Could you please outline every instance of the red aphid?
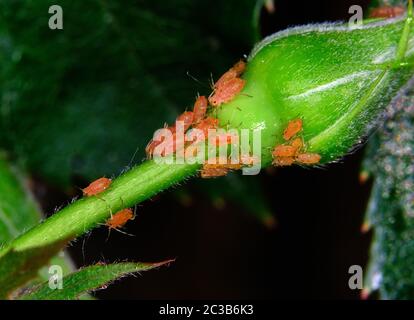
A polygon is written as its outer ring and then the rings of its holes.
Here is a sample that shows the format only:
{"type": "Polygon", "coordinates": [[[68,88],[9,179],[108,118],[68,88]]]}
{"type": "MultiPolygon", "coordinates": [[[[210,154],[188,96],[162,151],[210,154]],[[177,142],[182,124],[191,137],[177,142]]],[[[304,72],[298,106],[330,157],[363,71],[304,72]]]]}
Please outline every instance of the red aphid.
{"type": "Polygon", "coordinates": [[[206,114],[206,113],[208,106],[208,101],[206,97],[205,96],[202,96],[198,97],[195,103],[193,108],[194,116],[193,122],[196,124],[203,120],[206,114]]]}
{"type": "Polygon", "coordinates": [[[219,106],[223,103],[225,103],[230,101],[244,88],[246,81],[238,77],[244,72],[246,64],[242,61],[240,61],[237,63],[225,73],[221,76],[219,80],[215,83],[213,88],[214,90],[212,94],[209,99],[210,104],[215,107],[219,106]]]}
{"type": "Polygon", "coordinates": [[[371,11],[369,16],[372,18],[391,18],[396,17],[401,15],[405,12],[405,8],[401,6],[394,6],[396,7],[388,6],[381,6],[383,7],[376,8],[371,11]]]}
{"type": "Polygon", "coordinates": [[[203,131],[205,138],[209,137],[208,136],[208,130],[211,129],[215,129],[218,127],[218,123],[219,123],[218,119],[210,117],[207,117],[194,127],[196,128],[203,131]]]}
{"type": "Polygon", "coordinates": [[[87,187],[83,189],[82,189],[84,196],[90,197],[98,194],[103,192],[104,191],[109,187],[112,182],[112,180],[104,177],[98,179],[93,182],[87,187]]]}
{"type": "Polygon", "coordinates": [[[134,213],[131,209],[127,208],[129,209],[124,209],[118,212],[111,217],[106,223],[106,224],[109,228],[110,229],[118,229],[124,226],[129,220],[133,220],[135,217],[134,213]]]}
{"type": "Polygon", "coordinates": [[[303,121],[300,119],[295,119],[290,121],[289,121],[288,125],[283,134],[283,138],[286,140],[289,140],[302,130],[303,125],[303,121]]]}
{"type": "Polygon", "coordinates": [[[188,130],[191,125],[193,124],[194,118],[194,113],[191,111],[187,111],[183,113],[178,117],[177,117],[176,121],[182,121],[184,125],[184,131],[188,130]]]}
{"type": "Polygon", "coordinates": [[[237,94],[241,92],[245,85],[246,81],[240,78],[234,78],[227,81],[215,89],[213,94],[210,98],[209,101],[211,105],[217,107],[224,103],[231,102],[237,94]]]}

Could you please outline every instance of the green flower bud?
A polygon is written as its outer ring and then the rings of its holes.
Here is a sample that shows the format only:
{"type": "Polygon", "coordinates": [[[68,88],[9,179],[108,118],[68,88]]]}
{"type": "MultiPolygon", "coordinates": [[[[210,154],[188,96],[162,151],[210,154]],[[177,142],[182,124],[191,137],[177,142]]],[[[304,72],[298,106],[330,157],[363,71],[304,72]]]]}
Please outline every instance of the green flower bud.
{"type": "Polygon", "coordinates": [[[414,35],[411,27],[412,19],[410,13],[407,18],[366,23],[360,28],[354,30],[343,24],[323,24],[299,27],[277,33],[265,39],[254,48],[248,59],[247,68],[242,77],[247,82],[241,93],[230,102],[219,107],[217,115],[221,125],[239,129],[246,128],[251,129],[262,128],[262,166],[268,166],[272,160],[271,152],[275,146],[284,143],[283,133],[289,121],[299,118],[303,120],[302,136],[304,140],[306,152],[318,153],[322,157],[320,163],[327,163],[342,157],[361,142],[378,121],[385,108],[414,74],[414,35]]]}

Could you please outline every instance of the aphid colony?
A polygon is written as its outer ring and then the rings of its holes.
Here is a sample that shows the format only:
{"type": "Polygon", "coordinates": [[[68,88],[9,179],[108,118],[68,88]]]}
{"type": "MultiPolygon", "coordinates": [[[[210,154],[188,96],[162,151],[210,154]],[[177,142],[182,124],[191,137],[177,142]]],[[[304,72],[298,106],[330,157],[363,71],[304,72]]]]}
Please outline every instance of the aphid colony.
{"type": "MultiPolygon", "coordinates": [[[[213,91],[208,99],[204,96],[198,97],[193,107],[193,111],[186,111],[175,120],[184,122],[184,132],[192,128],[200,129],[204,134],[204,138],[208,136],[208,129],[218,129],[219,120],[206,114],[209,106],[215,108],[220,106],[224,103],[230,102],[234,97],[242,91],[245,85],[245,80],[240,78],[246,67],[245,62],[240,61],[220,77],[213,87],[213,91]]],[[[296,119],[289,122],[287,127],[283,134],[283,137],[286,143],[275,147],[272,153],[273,157],[273,164],[276,166],[286,166],[296,163],[304,165],[310,165],[318,163],[321,158],[318,154],[304,152],[304,143],[302,138],[296,136],[302,129],[302,119],[296,119]]],[[[224,176],[231,170],[238,170],[243,167],[242,163],[248,165],[253,164],[255,160],[251,155],[249,160],[241,161],[241,163],[229,163],[227,159],[221,159],[217,158],[214,164],[204,162],[200,177],[205,178],[224,176]]],[[[165,126],[171,132],[173,139],[171,139],[172,146],[165,148],[172,153],[177,152],[176,133],[176,126],[165,126]]],[[[155,148],[165,140],[161,139],[159,140],[151,140],[146,148],[146,153],[148,158],[152,158],[155,148]]],[[[231,144],[231,136],[224,137],[224,144],[231,144]]],[[[215,145],[221,144],[223,141],[219,135],[215,145]]],[[[165,151],[162,156],[167,155],[165,151]]]]}
{"type": "MultiPolygon", "coordinates": [[[[212,93],[208,99],[204,96],[198,97],[193,107],[193,111],[187,111],[177,117],[176,122],[181,121],[184,123],[184,133],[191,128],[200,129],[203,133],[203,138],[208,137],[208,129],[218,129],[219,120],[211,116],[207,115],[207,110],[209,105],[214,108],[218,107],[232,100],[245,86],[245,80],[240,78],[245,69],[245,62],[240,61],[221,76],[221,78],[214,84],[212,93]]],[[[241,168],[242,164],[234,164],[228,163],[222,159],[217,159],[216,164],[204,164],[201,173],[201,177],[206,178],[226,175],[231,170],[237,170],[241,168]]],[[[171,132],[173,139],[171,139],[172,146],[164,148],[173,153],[177,151],[176,134],[176,126],[165,126],[171,132]]],[[[153,158],[154,149],[165,140],[161,139],[159,140],[151,140],[146,148],[146,153],[148,158],[153,158]]],[[[223,143],[230,144],[232,140],[231,136],[226,134],[225,138],[218,135],[214,145],[220,145],[223,143]]],[[[169,155],[164,152],[162,156],[169,155]]]]}
{"type": "Polygon", "coordinates": [[[302,130],[303,123],[301,119],[294,119],[289,122],[288,125],[283,134],[283,139],[287,142],[275,147],[272,153],[273,159],[273,165],[278,166],[287,166],[291,165],[295,163],[304,165],[308,165],[317,164],[321,159],[321,155],[314,153],[309,153],[303,152],[304,146],[304,142],[302,138],[297,136],[302,130]]]}

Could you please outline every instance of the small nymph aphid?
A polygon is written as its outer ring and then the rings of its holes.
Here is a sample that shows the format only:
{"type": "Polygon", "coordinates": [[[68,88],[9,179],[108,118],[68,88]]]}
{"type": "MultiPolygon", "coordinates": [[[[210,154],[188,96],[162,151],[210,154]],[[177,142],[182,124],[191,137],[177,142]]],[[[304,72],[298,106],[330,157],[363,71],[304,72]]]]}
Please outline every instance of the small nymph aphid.
{"type": "Polygon", "coordinates": [[[106,223],[109,229],[114,229],[118,230],[118,229],[123,227],[129,220],[133,220],[135,218],[135,214],[134,213],[131,209],[127,208],[120,211],[113,215],[106,223]]]}
{"type": "Polygon", "coordinates": [[[273,160],[273,165],[278,166],[289,166],[295,163],[306,165],[311,165],[319,163],[321,159],[321,155],[314,153],[308,153],[304,152],[304,142],[302,137],[294,137],[303,129],[303,124],[301,119],[295,119],[290,121],[289,122],[287,128],[284,130],[283,137],[287,142],[284,144],[278,145],[274,148],[272,152],[273,160]]]}
{"type": "Polygon", "coordinates": [[[283,138],[287,141],[294,137],[297,134],[302,130],[302,127],[303,123],[301,119],[296,119],[289,121],[288,125],[283,134],[283,138]]]}
{"type": "Polygon", "coordinates": [[[319,163],[321,159],[321,157],[319,154],[313,153],[302,153],[304,154],[299,154],[296,159],[297,162],[301,164],[310,165],[319,163]]]}
{"type": "Polygon", "coordinates": [[[103,192],[111,185],[112,181],[113,180],[103,177],[98,179],[93,182],[87,187],[83,189],[82,189],[84,196],[90,197],[99,194],[103,192]]]}
{"type": "Polygon", "coordinates": [[[203,120],[205,117],[208,106],[208,101],[206,97],[205,96],[202,96],[198,97],[195,103],[193,109],[194,117],[193,121],[195,125],[196,124],[203,120]]]}

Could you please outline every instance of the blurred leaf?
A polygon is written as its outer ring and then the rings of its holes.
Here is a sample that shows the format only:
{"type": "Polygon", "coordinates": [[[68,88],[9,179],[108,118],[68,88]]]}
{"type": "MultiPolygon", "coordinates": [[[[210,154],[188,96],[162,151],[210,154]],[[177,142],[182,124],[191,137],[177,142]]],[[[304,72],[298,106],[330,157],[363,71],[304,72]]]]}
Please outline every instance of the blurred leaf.
{"type": "Polygon", "coordinates": [[[65,240],[39,247],[33,247],[18,251],[11,247],[6,250],[0,258],[0,299],[8,298],[11,293],[16,289],[22,286],[37,276],[39,269],[42,267],[66,245],[69,240],[65,240]]]}
{"type": "MultiPolygon", "coordinates": [[[[41,216],[40,210],[27,187],[27,178],[22,175],[16,168],[8,164],[4,154],[0,154],[0,245],[8,242],[40,222],[41,216]]],[[[64,275],[74,270],[72,264],[69,258],[65,258],[57,256],[52,258],[52,263],[60,265],[64,269],[64,275]]],[[[40,271],[39,278],[46,276],[47,270],[40,271]]]]}
{"type": "Polygon", "coordinates": [[[15,238],[24,231],[32,227],[40,221],[41,216],[40,211],[30,193],[25,186],[27,182],[24,179],[21,173],[15,168],[9,165],[6,160],[4,154],[0,154],[0,245],[5,243],[15,238]]]}
{"type": "Polygon", "coordinates": [[[246,46],[252,42],[252,32],[245,33],[252,27],[256,1],[229,1],[213,3],[206,0],[142,1],[121,1],[93,0],[85,2],[64,0],[59,1],[64,13],[64,30],[49,30],[48,25],[48,7],[56,2],[49,0],[23,1],[8,0],[0,2],[0,55],[4,65],[0,68],[2,121],[7,133],[7,143],[29,169],[56,183],[68,185],[74,175],[90,179],[107,174],[118,174],[121,168],[128,166],[135,151],[139,146],[135,161],[143,158],[145,145],[157,128],[162,127],[165,121],[173,121],[177,114],[193,104],[197,89],[209,94],[210,73],[217,77],[251,48],[246,46]],[[201,80],[203,88],[185,73],[188,72],[201,80]],[[245,41],[236,44],[242,37],[245,41]]]}
{"type": "Polygon", "coordinates": [[[34,289],[29,293],[24,295],[19,299],[30,300],[71,300],[76,299],[82,294],[101,288],[105,288],[113,281],[125,276],[159,267],[170,263],[171,260],[158,263],[119,263],[107,265],[99,264],[82,269],[63,278],[62,289],[51,289],[49,286],[49,282],[47,282],[34,289]]]}
{"type": "Polygon", "coordinates": [[[371,258],[367,276],[365,290],[370,291],[379,289],[383,299],[414,299],[414,152],[414,91],[411,83],[409,90],[390,105],[387,115],[387,119],[383,127],[378,130],[377,137],[370,146],[371,151],[375,148],[376,152],[367,152],[368,158],[365,162],[371,164],[370,170],[374,177],[374,184],[369,206],[367,212],[369,222],[374,228],[374,237],[371,250],[371,258]]]}

